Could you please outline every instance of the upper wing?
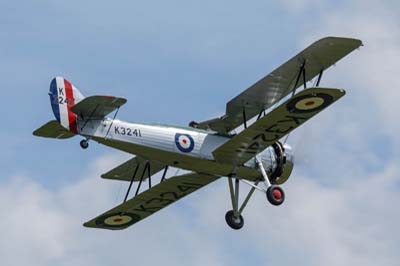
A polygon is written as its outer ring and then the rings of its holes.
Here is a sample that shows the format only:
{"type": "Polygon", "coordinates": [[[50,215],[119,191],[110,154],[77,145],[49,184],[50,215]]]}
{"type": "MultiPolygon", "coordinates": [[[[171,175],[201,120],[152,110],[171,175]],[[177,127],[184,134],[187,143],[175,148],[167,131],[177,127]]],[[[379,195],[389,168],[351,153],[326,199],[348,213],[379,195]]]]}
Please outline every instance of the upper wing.
{"type": "Polygon", "coordinates": [[[321,111],[340,98],[345,94],[345,90],[321,88],[311,88],[302,91],[294,96],[269,113],[265,116],[254,123],[249,127],[216,149],[213,153],[216,160],[220,162],[238,165],[248,161],[260,152],[287,134],[321,111]]]}
{"type": "Polygon", "coordinates": [[[304,84],[304,80],[307,82],[351,52],[362,45],[361,41],[356,39],[332,37],[328,37],[315,42],[291,59],[260,80],[249,88],[228,102],[226,108],[226,114],[221,117],[199,123],[198,127],[204,129],[211,129],[221,133],[227,133],[243,123],[243,109],[245,109],[246,121],[268,108],[287,95],[296,88],[304,84]],[[304,64],[305,78],[298,78],[303,63],[304,64]]]}
{"type": "Polygon", "coordinates": [[[95,119],[100,119],[104,117],[127,102],[127,99],[111,96],[90,96],[83,99],[83,100],[71,107],[71,111],[81,117],[95,119]]]}
{"type": "Polygon", "coordinates": [[[116,230],[124,229],[130,226],[176,201],[206,185],[218,179],[218,177],[204,174],[190,173],[187,174],[170,178],[153,187],[118,206],[85,223],[84,226],[89,227],[116,230]]]}
{"type": "Polygon", "coordinates": [[[74,136],[75,134],[61,126],[59,122],[55,120],[52,120],[47,123],[34,131],[32,135],[49,138],[64,139],[69,138],[74,136]]]}
{"type": "Polygon", "coordinates": [[[138,156],[136,156],[106,173],[101,176],[103,178],[110,179],[127,181],[131,181],[134,174],[134,181],[139,181],[143,176],[143,180],[156,173],[163,169],[166,165],[160,163],[155,161],[150,161],[138,156]]]}

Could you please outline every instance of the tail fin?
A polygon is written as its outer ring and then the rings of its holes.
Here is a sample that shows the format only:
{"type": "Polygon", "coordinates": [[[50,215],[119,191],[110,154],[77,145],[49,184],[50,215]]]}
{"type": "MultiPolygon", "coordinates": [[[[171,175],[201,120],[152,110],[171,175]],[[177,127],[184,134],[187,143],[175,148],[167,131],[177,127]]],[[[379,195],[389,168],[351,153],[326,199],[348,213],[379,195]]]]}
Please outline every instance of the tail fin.
{"type": "Polygon", "coordinates": [[[55,117],[60,124],[66,129],[74,133],[77,133],[76,114],[70,110],[71,107],[79,102],[85,98],[75,86],[74,86],[67,80],[62,77],[56,77],[51,81],[49,95],[52,108],[55,117]]]}

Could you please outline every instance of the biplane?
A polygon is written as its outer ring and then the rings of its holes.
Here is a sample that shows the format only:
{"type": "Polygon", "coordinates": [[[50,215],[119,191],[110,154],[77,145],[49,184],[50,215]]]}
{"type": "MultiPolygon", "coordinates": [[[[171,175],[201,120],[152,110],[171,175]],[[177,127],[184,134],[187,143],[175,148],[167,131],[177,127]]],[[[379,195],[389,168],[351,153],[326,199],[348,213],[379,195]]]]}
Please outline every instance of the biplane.
{"type": "Polygon", "coordinates": [[[261,191],[272,205],[279,206],[285,201],[285,193],[281,186],[288,180],[294,165],[293,149],[283,140],[288,134],[345,95],[345,91],[341,89],[320,87],[321,77],[326,70],[348,54],[362,45],[360,40],[348,38],[328,37],[315,42],[227,103],[225,115],[202,122],[191,121],[187,127],[158,124],[130,123],[116,119],[119,108],[127,102],[125,98],[110,96],[94,96],[84,97],[76,87],[63,77],[56,77],[51,81],[49,94],[51,105],[55,118],[33,132],[35,136],[59,139],[65,139],[78,135],[83,137],[79,144],[83,149],[87,149],[91,140],[136,156],[100,176],[103,178],[127,182],[127,191],[121,204],[85,223],[86,227],[116,230],[125,229],[184,197],[222,177],[227,177],[232,207],[225,215],[226,222],[232,229],[240,229],[244,226],[243,212],[255,190],[261,191]],[[239,199],[239,187],[241,182],[251,187],[242,203],[239,199]],[[184,169],[187,173],[167,178],[167,172],[170,167],[184,169]],[[135,196],[129,197],[133,183],[137,184],[135,196]],[[156,173],[159,184],[153,185],[156,173]],[[313,87],[307,87],[308,83],[313,83],[313,87]],[[143,188],[148,182],[148,190],[143,188]],[[303,87],[301,91],[296,90],[303,87]]]}

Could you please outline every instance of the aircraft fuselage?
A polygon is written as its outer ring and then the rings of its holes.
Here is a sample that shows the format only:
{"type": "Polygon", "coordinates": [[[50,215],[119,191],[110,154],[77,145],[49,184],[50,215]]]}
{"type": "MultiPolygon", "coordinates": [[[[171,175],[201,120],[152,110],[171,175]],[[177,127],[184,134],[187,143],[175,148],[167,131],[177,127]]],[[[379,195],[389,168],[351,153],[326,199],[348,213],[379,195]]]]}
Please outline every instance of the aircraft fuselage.
{"type": "Polygon", "coordinates": [[[167,125],[155,124],[130,123],[118,120],[112,120],[107,118],[100,121],[90,121],[85,124],[84,121],[77,120],[78,133],[105,145],[133,154],[138,155],[150,160],[155,160],[168,165],[202,173],[207,173],[215,175],[226,176],[233,174],[245,179],[254,180],[261,178],[260,173],[256,168],[255,160],[251,160],[240,167],[234,167],[231,165],[218,163],[214,158],[212,152],[231,138],[211,133],[207,131],[188,127],[176,127],[167,125]]]}

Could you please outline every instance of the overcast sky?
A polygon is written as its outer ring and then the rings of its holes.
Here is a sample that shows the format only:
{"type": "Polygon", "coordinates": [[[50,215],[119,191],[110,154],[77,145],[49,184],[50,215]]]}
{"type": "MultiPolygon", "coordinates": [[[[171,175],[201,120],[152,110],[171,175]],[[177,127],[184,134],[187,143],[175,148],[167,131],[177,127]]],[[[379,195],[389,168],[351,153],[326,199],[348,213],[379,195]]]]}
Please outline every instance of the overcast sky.
{"type": "Polygon", "coordinates": [[[400,132],[399,113],[400,5],[398,1],[355,0],[351,1],[286,0],[278,1],[171,1],[0,1],[0,73],[3,99],[0,109],[2,116],[0,166],[3,172],[0,178],[0,208],[3,214],[0,220],[0,265],[23,265],[244,265],[398,265],[400,258],[399,208],[400,204],[400,132]],[[50,81],[56,75],[66,76],[84,95],[107,94],[126,97],[129,101],[119,112],[119,119],[141,122],[159,122],[186,126],[190,120],[203,120],[224,113],[226,102],[314,41],[327,36],[358,37],[365,44],[325,73],[320,86],[344,88],[347,92],[345,97],[293,133],[288,141],[295,147],[297,163],[290,179],[285,185],[286,202],[279,208],[268,205],[264,194],[257,193],[244,212],[245,226],[241,231],[234,231],[225,224],[224,215],[231,208],[226,178],[222,179],[126,230],[118,232],[83,228],[81,224],[121,202],[128,184],[101,179],[100,175],[132,156],[94,143],[85,152],[79,148],[80,137],[62,141],[34,138],[31,132],[53,117],[47,94],[50,81]]]}

